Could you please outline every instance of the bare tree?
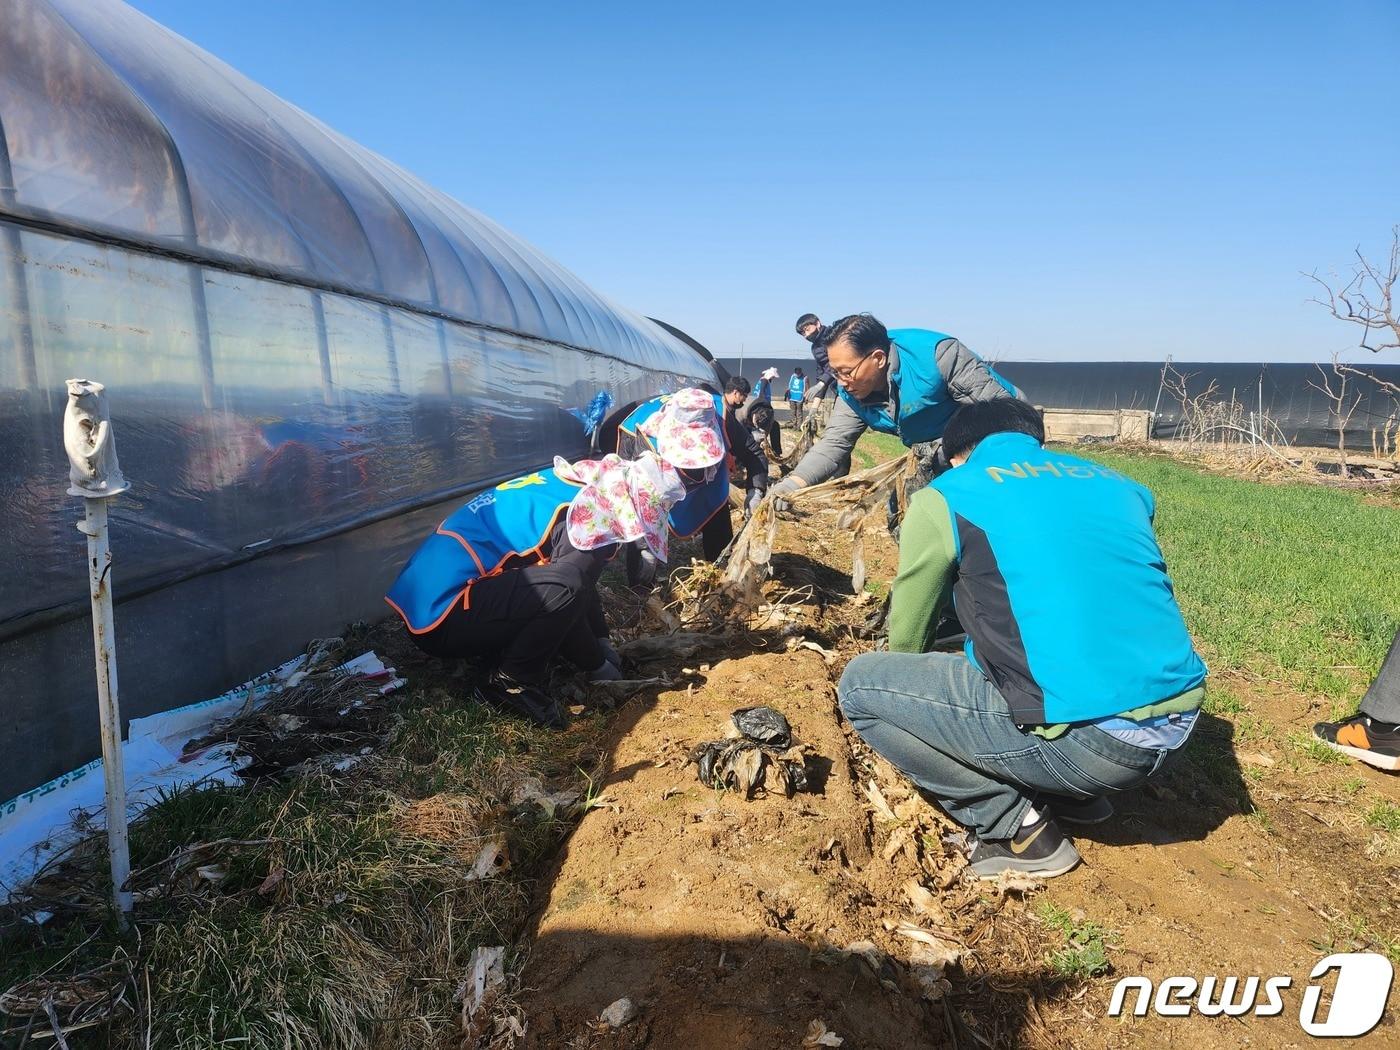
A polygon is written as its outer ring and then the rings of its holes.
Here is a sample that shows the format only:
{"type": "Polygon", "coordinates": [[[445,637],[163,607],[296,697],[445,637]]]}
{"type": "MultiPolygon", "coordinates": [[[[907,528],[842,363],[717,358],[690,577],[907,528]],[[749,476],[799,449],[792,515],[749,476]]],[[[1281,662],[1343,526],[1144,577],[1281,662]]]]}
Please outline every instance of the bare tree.
{"type": "Polygon", "coordinates": [[[1330,280],[1324,280],[1315,272],[1306,275],[1324,290],[1326,297],[1312,300],[1330,311],[1334,317],[1362,327],[1360,346],[1375,353],[1400,349],[1400,318],[1396,314],[1393,294],[1400,276],[1400,224],[1392,228],[1392,241],[1387,265],[1383,268],[1369,261],[1357,247],[1355,251],[1356,260],[1350,279],[1343,284],[1338,276],[1332,275],[1330,280]]]}
{"type": "Polygon", "coordinates": [[[1330,372],[1322,364],[1317,365],[1321,378],[1320,382],[1309,381],[1309,385],[1324,395],[1330,403],[1330,414],[1335,422],[1341,475],[1344,479],[1350,476],[1346,455],[1346,431],[1352,417],[1364,395],[1360,392],[1354,392],[1352,398],[1348,403],[1347,382],[1349,375],[1364,374],[1341,363],[1338,354],[1333,353],[1330,372]]]}
{"type": "Polygon", "coordinates": [[[1232,395],[1228,400],[1218,397],[1219,385],[1213,378],[1202,392],[1192,395],[1188,386],[1197,373],[1183,373],[1168,364],[1164,368],[1162,378],[1163,390],[1180,405],[1180,417],[1176,437],[1192,446],[1215,442],[1256,443],[1281,462],[1294,467],[1293,460],[1282,450],[1288,447],[1288,437],[1268,414],[1253,412],[1232,395]]]}

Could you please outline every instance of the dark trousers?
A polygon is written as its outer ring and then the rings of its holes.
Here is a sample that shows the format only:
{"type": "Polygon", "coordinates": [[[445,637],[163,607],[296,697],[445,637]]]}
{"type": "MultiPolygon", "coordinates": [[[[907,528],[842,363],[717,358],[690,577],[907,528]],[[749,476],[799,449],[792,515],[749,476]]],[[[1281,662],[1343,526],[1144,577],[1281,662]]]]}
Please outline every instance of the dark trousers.
{"type": "Polygon", "coordinates": [[[557,653],[584,671],[595,671],[606,659],[597,639],[607,636],[607,627],[596,586],[576,564],[554,563],[528,566],[476,581],[469,592],[469,609],[457,605],[434,630],[411,637],[428,654],[446,659],[474,656],[499,657],[499,669],[521,683],[538,684],[546,677],[549,660],[557,653]]]}
{"type": "Polygon", "coordinates": [[[714,562],[734,538],[734,533],[730,506],[727,502],[721,507],[703,527],[701,537],[703,557],[706,561],[714,562]]]}
{"type": "Polygon", "coordinates": [[[1389,724],[1400,724],[1400,632],[1397,632],[1379,673],[1360,704],[1360,711],[1377,721],[1389,724]]]}

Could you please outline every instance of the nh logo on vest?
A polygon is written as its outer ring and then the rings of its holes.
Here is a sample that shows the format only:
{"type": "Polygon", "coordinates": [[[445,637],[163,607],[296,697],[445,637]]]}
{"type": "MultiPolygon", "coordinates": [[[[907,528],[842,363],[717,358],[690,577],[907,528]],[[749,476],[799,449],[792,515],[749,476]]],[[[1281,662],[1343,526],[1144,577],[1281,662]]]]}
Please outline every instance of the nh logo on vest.
{"type": "MultiPolygon", "coordinates": [[[[1164,978],[1154,989],[1152,979],[1142,976],[1121,978],[1113,990],[1107,1013],[1111,1017],[1121,1016],[1130,990],[1138,992],[1132,1012],[1136,1016],[1145,1016],[1150,1006],[1159,1017],[1185,1017],[1196,1011],[1203,1016],[1279,1016],[1285,1009],[1283,992],[1292,987],[1293,979],[1287,976],[1235,978],[1176,976],[1164,978]]],[[[1393,980],[1393,966],[1386,956],[1376,953],[1337,953],[1324,958],[1311,970],[1310,981],[1315,982],[1335,969],[1337,974],[1330,1005],[1322,1019],[1318,1017],[1324,987],[1313,982],[1304,989],[1298,1015],[1299,1026],[1310,1036],[1326,1038],[1359,1037],[1373,1031],[1383,1015],[1393,980]]]]}
{"type": "Polygon", "coordinates": [[[1008,478],[1029,479],[1044,477],[1091,479],[1097,476],[1117,480],[1125,480],[1124,475],[1107,467],[1083,463],[1048,460],[1038,465],[1027,460],[1007,467],[989,466],[985,468],[987,475],[1000,485],[1008,478]]]}

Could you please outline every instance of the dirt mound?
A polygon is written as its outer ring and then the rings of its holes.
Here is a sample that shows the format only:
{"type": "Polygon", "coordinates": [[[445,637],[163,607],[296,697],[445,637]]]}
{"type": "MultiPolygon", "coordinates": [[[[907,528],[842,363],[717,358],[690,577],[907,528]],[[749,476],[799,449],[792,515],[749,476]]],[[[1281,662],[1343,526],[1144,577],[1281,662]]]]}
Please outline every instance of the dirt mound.
{"type": "MultiPolygon", "coordinates": [[[[571,838],[548,893],[522,980],[528,1047],[797,1047],[808,1032],[835,1032],[846,1047],[919,1048],[942,1046],[967,1022],[946,1004],[945,970],[978,968],[967,946],[969,924],[988,934],[1006,897],[992,888],[960,885],[961,852],[940,842],[935,812],[886,778],[884,791],[873,787],[838,719],[829,668],[817,652],[803,650],[722,660],[694,687],[663,693],[651,707],[633,711],[614,726],[613,772],[571,838]],[[813,790],[788,800],[780,792],[752,799],[703,787],[685,757],[695,743],[718,736],[735,708],[770,703],[786,714],[805,753],[813,790]],[[625,996],[640,1007],[638,1020],[614,1031],[596,1020],[609,1005],[625,996]],[[873,830],[877,807],[906,832],[900,838],[873,830]],[[940,886],[961,899],[946,912],[935,898],[940,886]]],[[[1009,1033],[1027,1023],[1025,994],[1004,994],[984,986],[998,1028],[1009,1033]]],[[[1033,968],[1008,977],[1016,985],[1040,980],[1033,968]]]]}
{"type": "Polygon", "coordinates": [[[835,698],[823,659],[812,651],[722,661],[699,688],[665,693],[631,725],[618,725],[613,775],[569,842],[541,919],[525,976],[528,1046],[557,1047],[576,1039],[589,1046],[793,1047],[815,1019],[854,1045],[913,1048],[938,1045],[928,1033],[935,1020],[926,1001],[887,991],[863,955],[838,950],[872,936],[869,902],[892,894],[890,866],[872,859],[865,806],[853,779],[847,742],[834,717],[835,698]],[[807,746],[815,791],[787,799],[779,793],[746,801],[739,794],[703,788],[685,757],[691,746],[718,735],[736,707],[772,703],[788,717],[798,740],[807,746]],[[615,1032],[593,1033],[589,1023],[622,996],[641,1007],[639,1020],[615,1032]]]}

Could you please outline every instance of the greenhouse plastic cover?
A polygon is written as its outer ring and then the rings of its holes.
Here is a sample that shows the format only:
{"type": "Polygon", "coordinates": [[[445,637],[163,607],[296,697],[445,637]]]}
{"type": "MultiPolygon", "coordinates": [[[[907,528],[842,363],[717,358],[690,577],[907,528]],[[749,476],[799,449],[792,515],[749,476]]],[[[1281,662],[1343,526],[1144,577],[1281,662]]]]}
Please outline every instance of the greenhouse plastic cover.
{"type": "Polygon", "coordinates": [[[588,449],[588,429],[610,407],[716,376],[710,361],[682,334],[610,303],[561,267],[483,217],[314,120],[179,37],[115,0],[0,0],[0,501],[0,672],[9,690],[0,729],[0,799],[86,760],[96,751],[91,664],[78,657],[90,643],[80,503],[66,495],[68,464],[60,438],[67,377],[105,383],[120,462],[133,488],[110,504],[124,715],[146,715],[225,688],[289,657],[311,636],[384,611],[381,597],[409,552],[464,493],[588,449]],[[162,659],[178,645],[194,650],[186,661],[162,659]]]}
{"type": "Polygon", "coordinates": [[[3,210],[71,230],[83,230],[283,279],[290,279],[582,348],[603,350],[644,367],[687,370],[694,362],[677,341],[605,301],[566,271],[484,218],[323,125],[129,7],[113,0],[6,0],[5,26],[0,38],[0,96],[9,170],[3,210]]]}

